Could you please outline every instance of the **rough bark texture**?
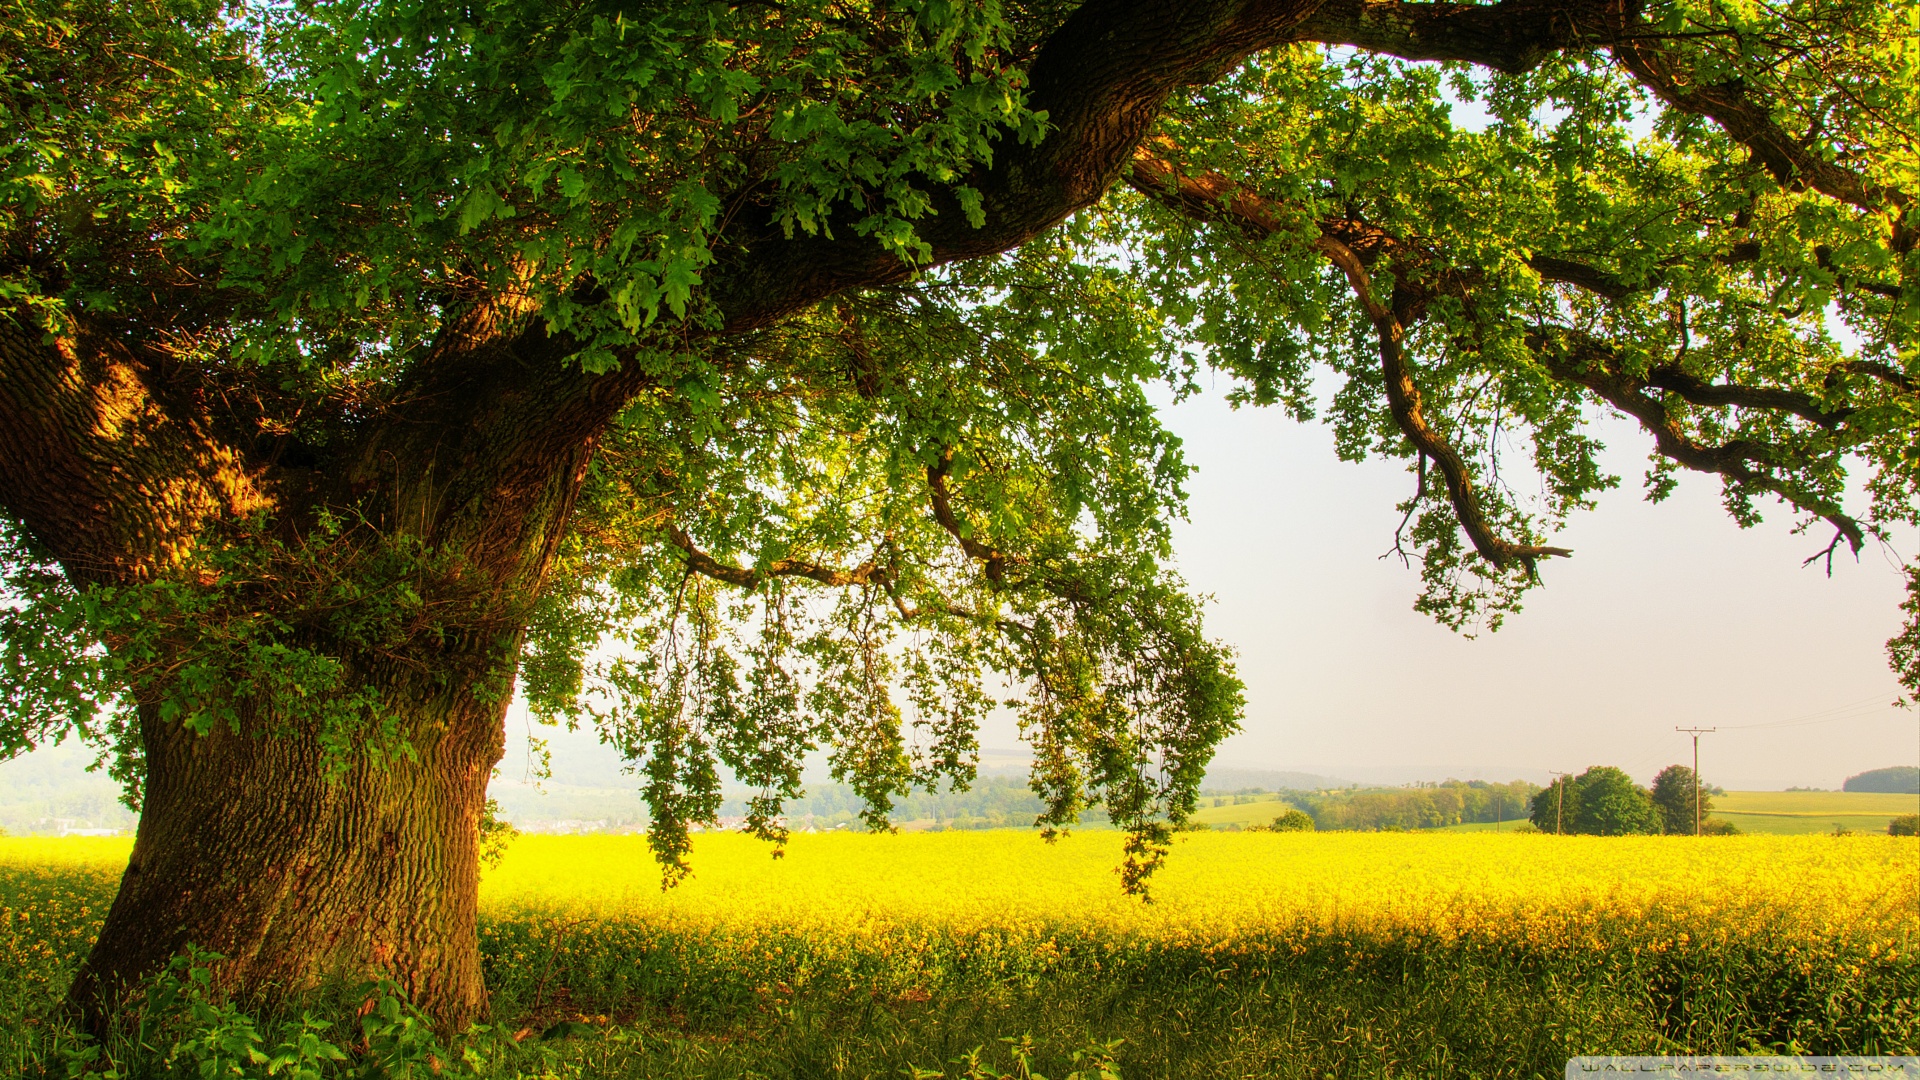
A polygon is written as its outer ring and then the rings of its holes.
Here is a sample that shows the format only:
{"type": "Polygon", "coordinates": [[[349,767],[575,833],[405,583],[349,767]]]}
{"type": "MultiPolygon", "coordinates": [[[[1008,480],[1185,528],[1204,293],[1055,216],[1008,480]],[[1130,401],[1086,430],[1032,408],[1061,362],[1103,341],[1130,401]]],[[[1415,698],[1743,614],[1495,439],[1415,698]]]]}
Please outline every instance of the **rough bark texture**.
{"type": "Polygon", "coordinates": [[[476,828],[492,767],[499,757],[505,701],[480,701],[458,686],[422,697],[397,689],[388,700],[395,707],[409,706],[416,731],[416,756],[382,763],[363,760],[333,778],[314,739],[215,732],[199,737],[143,709],[141,727],[148,757],[145,804],[132,857],[99,937],[71,992],[71,1000],[99,1026],[139,982],[189,945],[222,954],[221,977],[227,984],[265,993],[392,973],[419,1005],[454,1027],[484,1013],[486,1000],[476,941],[476,828]]]}

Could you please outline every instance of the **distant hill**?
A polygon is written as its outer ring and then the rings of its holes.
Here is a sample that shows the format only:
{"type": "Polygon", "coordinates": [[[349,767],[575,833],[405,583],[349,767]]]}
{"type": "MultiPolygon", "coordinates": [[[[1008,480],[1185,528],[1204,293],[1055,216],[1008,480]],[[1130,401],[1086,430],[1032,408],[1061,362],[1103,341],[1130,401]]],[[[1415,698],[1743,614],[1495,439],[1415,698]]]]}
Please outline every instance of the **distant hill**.
{"type": "Polygon", "coordinates": [[[1920,768],[1913,766],[1895,766],[1864,772],[1848,778],[1843,785],[1843,792],[1857,792],[1907,794],[1920,794],[1920,768]]]}
{"type": "Polygon", "coordinates": [[[119,801],[122,788],[103,771],[88,771],[96,756],[94,751],[72,738],[0,764],[0,831],[15,835],[60,835],[98,830],[131,831],[137,818],[119,801]]]}
{"type": "Polygon", "coordinates": [[[1312,791],[1353,786],[1351,781],[1315,774],[1291,771],[1223,768],[1212,768],[1207,771],[1202,787],[1203,792],[1225,794],[1252,791],[1312,791]]]}

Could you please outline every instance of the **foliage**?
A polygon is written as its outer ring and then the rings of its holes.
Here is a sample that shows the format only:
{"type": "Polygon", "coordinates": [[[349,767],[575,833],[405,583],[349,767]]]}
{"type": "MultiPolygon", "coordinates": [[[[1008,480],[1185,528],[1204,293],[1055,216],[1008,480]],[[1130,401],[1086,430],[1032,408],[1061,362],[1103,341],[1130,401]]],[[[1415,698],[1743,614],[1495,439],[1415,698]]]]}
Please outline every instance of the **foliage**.
{"type": "Polygon", "coordinates": [[[1705,787],[1701,786],[1691,768],[1675,764],[1667,767],[1657,774],[1650,794],[1660,819],[1660,832],[1671,835],[1684,835],[1693,833],[1697,819],[1702,831],[1713,804],[1705,787]]]}
{"type": "Polygon", "coordinates": [[[1614,836],[1657,833],[1662,832],[1658,812],[1648,791],[1638,786],[1621,770],[1608,766],[1593,766],[1577,777],[1564,777],[1535,796],[1530,819],[1541,830],[1585,835],[1614,836]]]}
{"type": "Polygon", "coordinates": [[[1516,819],[1538,788],[1522,780],[1503,784],[1449,780],[1444,783],[1393,789],[1322,793],[1295,797],[1309,810],[1318,829],[1371,831],[1433,828],[1470,822],[1491,822],[1516,819]]]}
{"type": "Polygon", "coordinates": [[[1309,814],[1298,808],[1290,808],[1274,818],[1268,828],[1275,832],[1310,832],[1315,830],[1315,821],[1309,814]]]}
{"type": "Polygon", "coordinates": [[[1583,834],[1605,836],[1656,833],[1660,832],[1660,821],[1649,794],[1622,771],[1614,767],[1594,766],[1576,778],[1575,789],[1578,793],[1578,809],[1571,818],[1572,831],[1583,834]]]}
{"type": "Polygon", "coordinates": [[[1842,791],[1904,794],[1920,794],[1920,766],[1894,766],[1886,768],[1867,771],[1847,778],[1843,785],[1842,791]]]}
{"type": "Polygon", "coordinates": [[[1887,830],[1889,836],[1913,836],[1920,835],[1920,814],[1897,816],[1889,820],[1887,830]]]}
{"type": "Polygon", "coordinates": [[[488,867],[497,866],[511,843],[519,834],[519,830],[510,822],[500,818],[498,802],[490,798],[485,803],[479,823],[478,832],[479,859],[482,865],[488,867]]]}

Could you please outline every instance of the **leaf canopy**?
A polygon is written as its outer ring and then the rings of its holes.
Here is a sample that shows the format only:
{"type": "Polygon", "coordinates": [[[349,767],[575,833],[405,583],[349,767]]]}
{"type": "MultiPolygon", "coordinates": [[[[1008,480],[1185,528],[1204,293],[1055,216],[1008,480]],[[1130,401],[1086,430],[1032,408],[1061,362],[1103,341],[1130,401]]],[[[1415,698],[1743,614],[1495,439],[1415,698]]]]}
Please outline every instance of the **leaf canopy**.
{"type": "MultiPolygon", "coordinates": [[[[1654,436],[1649,496],[1663,498],[1678,467],[1717,473],[1743,526],[1776,503],[1854,552],[1916,519],[1920,5],[1867,0],[1602,5],[929,0],[216,4],[11,0],[0,9],[0,294],[13,325],[71,352],[101,338],[125,340],[257,477],[366,459],[479,368],[458,347],[504,326],[514,335],[488,416],[567,378],[563,433],[536,407],[484,437],[589,448],[557,542],[505,598],[482,594],[455,532],[394,521],[372,493],[275,480],[124,572],[87,564],[11,503],[0,749],[12,754],[76,728],[139,762],[128,707],[153,702],[169,723],[240,726],[250,701],[324,733],[339,755],[407,750],[346,657],[420,657],[478,626],[511,642],[509,667],[444,673],[503,691],[511,674],[543,718],[593,724],[635,764],[653,809],[655,850],[679,873],[689,828],[715,814],[722,768],[758,790],[751,826],[771,838],[815,748],[868,800],[874,826],[909,786],[971,778],[977,726],[1008,692],[1034,749],[1049,829],[1095,799],[1135,835],[1126,881],[1150,871],[1242,705],[1229,651],[1202,632],[1199,604],[1169,567],[1186,466],[1151,402],[1220,379],[1239,403],[1328,421],[1342,456],[1405,459],[1412,475],[1398,550],[1424,568],[1419,608],[1456,629],[1495,627],[1539,581],[1555,528],[1609,487],[1593,425],[1606,412],[1629,415],[1654,436]],[[1094,33],[1137,16],[1165,38],[1094,33]]],[[[1889,646],[1910,688],[1920,680],[1920,629],[1889,646]]]]}

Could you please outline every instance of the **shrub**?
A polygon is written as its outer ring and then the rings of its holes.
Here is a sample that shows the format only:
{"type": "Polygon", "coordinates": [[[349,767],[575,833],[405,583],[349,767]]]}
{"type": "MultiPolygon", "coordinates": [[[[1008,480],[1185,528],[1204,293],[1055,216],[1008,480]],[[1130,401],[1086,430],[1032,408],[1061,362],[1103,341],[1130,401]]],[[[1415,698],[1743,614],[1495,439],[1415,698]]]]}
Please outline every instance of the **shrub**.
{"type": "Polygon", "coordinates": [[[1277,832],[1299,832],[1314,831],[1315,823],[1312,817],[1299,808],[1290,808],[1272,820],[1271,830],[1277,832]]]}
{"type": "Polygon", "coordinates": [[[1911,814],[1893,817],[1888,823],[1888,834],[1894,836],[1913,836],[1920,835],[1920,814],[1911,814]]]}

